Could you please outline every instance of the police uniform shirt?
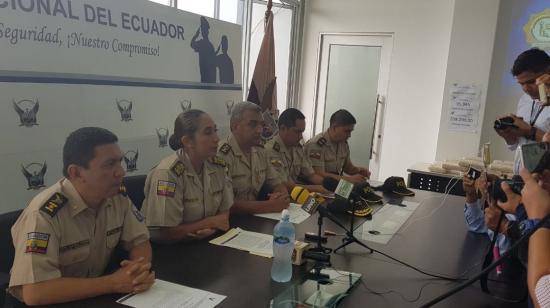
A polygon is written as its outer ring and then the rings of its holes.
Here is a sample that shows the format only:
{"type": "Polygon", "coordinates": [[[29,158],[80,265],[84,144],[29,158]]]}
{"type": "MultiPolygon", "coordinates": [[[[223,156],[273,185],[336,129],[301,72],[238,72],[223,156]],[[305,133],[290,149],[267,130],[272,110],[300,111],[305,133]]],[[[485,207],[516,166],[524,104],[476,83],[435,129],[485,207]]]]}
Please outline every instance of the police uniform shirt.
{"type": "Polygon", "coordinates": [[[313,137],[313,138],[306,142],[305,147],[307,155],[311,163],[312,167],[317,167],[323,169],[325,172],[339,175],[343,173],[343,169],[347,161],[349,161],[350,153],[349,147],[347,142],[343,142],[335,144],[331,142],[328,136],[328,130],[327,132],[321,133],[313,137]]]}
{"type": "Polygon", "coordinates": [[[297,182],[297,180],[300,175],[308,177],[314,173],[314,171],[306,155],[302,145],[287,147],[283,142],[278,134],[266,143],[265,147],[269,154],[270,163],[279,174],[281,179],[288,181],[297,182]]]}
{"type": "Polygon", "coordinates": [[[268,184],[272,187],[281,184],[279,177],[269,161],[267,151],[262,147],[256,146],[251,149],[249,156],[242,152],[233,135],[231,133],[223,144],[219,147],[219,155],[223,158],[226,163],[233,182],[233,189],[235,200],[247,200],[251,201],[256,200],[259,192],[264,183],[268,184]]]}
{"type": "Polygon", "coordinates": [[[11,230],[15,251],[15,256],[8,291],[22,302],[21,286],[64,277],[74,277],[78,278],[97,277],[103,275],[114,248],[120,241],[127,250],[149,239],[149,233],[143,222],[143,218],[127,197],[124,190],[119,194],[106,200],[98,209],[89,208],[69,180],[64,178],[59,181],[36,196],[22,213],[11,230]]]}
{"type": "Polygon", "coordinates": [[[196,174],[187,155],[180,150],[161,161],[147,176],[144,189],[145,197],[141,211],[145,218],[146,224],[149,228],[160,227],[172,227],[184,223],[190,223],[198,221],[206,217],[215,215],[230,208],[233,203],[233,194],[231,182],[227,175],[225,164],[222,159],[216,157],[210,161],[205,161],[203,169],[200,175],[196,174]]]}

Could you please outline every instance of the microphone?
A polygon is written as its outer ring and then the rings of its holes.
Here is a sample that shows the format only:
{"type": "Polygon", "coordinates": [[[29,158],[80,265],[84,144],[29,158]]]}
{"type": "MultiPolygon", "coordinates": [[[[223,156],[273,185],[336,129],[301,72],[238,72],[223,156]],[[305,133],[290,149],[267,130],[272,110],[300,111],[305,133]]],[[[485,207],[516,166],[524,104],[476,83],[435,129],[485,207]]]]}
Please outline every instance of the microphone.
{"type": "Polygon", "coordinates": [[[347,200],[351,200],[355,201],[358,200],[362,200],[360,195],[361,191],[361,187],[355,187],[352,183],[345,180],[337,180],[331,177],[326,177],[323,179],[322,186],[326,189],[335,193],[334,194],[347,200]]]}
{"type": "Polygon", "coordinates": [[[305,187],[295,186],[292,190],[290,195],[293,200],[298,204],[302,205],[302,209],[308,213],[308,214],[312,214],[316,212],[320,204],[324,203],[326,200],[322,197],[314,193],[310,193],[305,187]]]}

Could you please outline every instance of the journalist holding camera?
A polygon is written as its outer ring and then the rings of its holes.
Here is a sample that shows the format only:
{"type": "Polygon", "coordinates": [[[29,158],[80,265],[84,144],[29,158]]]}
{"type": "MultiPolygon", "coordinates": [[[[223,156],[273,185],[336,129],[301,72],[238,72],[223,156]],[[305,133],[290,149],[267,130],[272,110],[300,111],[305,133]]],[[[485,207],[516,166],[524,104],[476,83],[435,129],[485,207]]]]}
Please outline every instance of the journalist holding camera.
{"type": "MultiPolygon", "coordinates": [[[[518,56],[514,62],[511,72],[514,77],[522,88],[524,93],[519,100],[516,113],[505,115],[497,119],[494,124],[495,132],[504,139],[509,149],[515,151],[520,145],[535,142],[540,142],[550,123],[550,108],[545,108],[547,103],[541,102],[539,91],[536,80],[549,70],[550,66],[550,57],[545,51],[534,48],[525,51],[518,56]]],[[[514,173],[518,175],[519,169],[519,160],[516,155],[514,166],[514,173]]]]}

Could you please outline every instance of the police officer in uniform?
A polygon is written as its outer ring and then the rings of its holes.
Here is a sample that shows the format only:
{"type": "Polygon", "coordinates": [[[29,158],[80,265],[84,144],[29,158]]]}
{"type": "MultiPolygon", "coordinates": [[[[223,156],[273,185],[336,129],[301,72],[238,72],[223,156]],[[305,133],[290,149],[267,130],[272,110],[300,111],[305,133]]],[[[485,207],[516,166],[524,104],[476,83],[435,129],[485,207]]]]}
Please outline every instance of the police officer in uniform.
{"type": "Polygon", "coordinates": [[[151,250],[148,233],[142,217],[127,197],[121,183],[125,173],[121,165],[122,156],[115,134],[101,128],[87,127],[76,130],[68,136],[63,149],[63,172],[65,177],[33,198],[12,228],[13,243],[16,251],[9,284],[9,294],[28,305],[41,305],[71,301],[111,293],[141,292],[149,288],[154,282],[154,272],[150,272],[151,250]],[[122,262],[121,268],[109,275],[103,274],[115,246],[120,243],[129,253],[129,259],[122,262]]]}
{"type": "Polygon", "coordinates": [[[233,194],[231,181],[227,175],[226,166],[223,160],[216,156],[219,139],[215,123],[209,115],[201,110],[191,109],[180,114],[175,121],[174,133],[170,138],[170,146],[177,152],[162,160],[148,175],[145,184],[145,199],[141,210],[146,218],[146,223],[151,232],[151,238],[155,241],[167,243],[183,240],[208,237],[218,230],[226,231],[229,227],[228,217],[229,209],[233,203],[233,194]]]}
{"type": "Polygon", "coordinates": [[[370,171],[365,168],[355,166],[350,159],[350,151],[347,141],[350,137],[356,123],[356,119],[347,110],[341,109],[330,116],[330,126],[327,131],[319,134],[306,142],[305,148],[312,165],[316,173],[322,177],[329,176],[339,180],[343,179],[356,184],[364,182],[370,175],[370,171]]]}
{"type": "Polygon", "coordinates": [[[278,120],[279,133],[266,143],[265,147],[269,154],[269,158],[272,165],[279,174],[281,179],[289,192],[295,187],[298,182],[309,183],[301,185],[310,191],[319,192],[328,192],[321,186],[323,178],[315,173],[300,141],[302,140],[305,127],[305,116],[298,109],[290,108],[281,113],[278,120]]]}
{"type": "Polygon", "coordinates": [[[251,214],[281,211],[289,206],[289,198],[288,193],[269,161],[268,153],[261,144],[261,135],[263,128],[263,120],[260,106],[250,102],[241,102],[233,108],[230,120],[231,133],[219,148],[219,154],[227,164],[233,183],[235,202],[232,208],[234,212],[251,214]],[[270,192],[265,199],[259,196],[261,190],[265,184],[270,192]]]}

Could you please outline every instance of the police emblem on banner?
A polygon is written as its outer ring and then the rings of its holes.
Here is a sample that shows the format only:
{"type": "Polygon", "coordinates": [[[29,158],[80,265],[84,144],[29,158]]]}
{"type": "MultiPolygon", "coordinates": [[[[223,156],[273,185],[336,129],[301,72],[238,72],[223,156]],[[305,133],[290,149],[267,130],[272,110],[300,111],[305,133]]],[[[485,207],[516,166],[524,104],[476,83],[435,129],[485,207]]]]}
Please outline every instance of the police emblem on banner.
{"type": "Polygon", "coordinates": [[[225,102],[226,107],[227,111],[227,115],[231,115],[232,110],[234,105],[234,101],[233,100],[229,100],[225,102]]]}
{"type": "Polygon", "coordinates": [[[159,147],[166,147],[168,144],[168,140],[169,132],[167,128],[157,128],[156,131],[158,138],[159,143],[159,147]]]}
{"type": "Polygon", "coordinates": [[[192,105],[191,101],[189,100],[182,100],[184,101],[180,101],[180,105],[182,109],[183,113],[184,112],[191,109],[192,105]]]}
{"type": "Polygon", "coordinates": [[[267,141],[273,138],[273,137],[278,131],[278,126],[276,120],[273,116],[271,112],[267,110],[263,112],[262,116],[265,124],[264,125],[261,137],[264,141],[267,141]]]}
{"type": "Polygon", "coordinates": [[[138,151],[136,148],[136,151],[130,150],[125,153],[123,158],[126,165],[126,171],[128,172],[132,172],[137,170],[137,163],[138,155],[138,151]]]}
{"type": "Polygon", "coordinates": [[[545,10],[535,14],[531,15],[528,22],[523,29],[525,33],[527,42],[530,46],[535,47],[542,49],[546,49],[550,48],[550,9],[545,9],[545,10]]]}
{"type": "Polygon", "coordinates": [[[116,99],[116,104],[121,116],[121,121],[125,122],[130,121],[132,121],[132,108],[133,102],[128,100],[122,99],[124,100],[120,100],[116,99]]]}
{"type": "Polygon", "coordinates": [[[36,101],[34,101],[28,99],[24,99],[17,102],[13,99],[13,106],[15,110],[19,116],[20,120],[20,126],[31,127],[35,125],[38,125],[37,120],[37,113],[39,109],[39,102],[37,98],[36,101]]]}
{"type": "Polygon", "coordinates": [[[45,187],[44,182],[44,177],[47,170],[47,165],[45,160],[43,164],[34,162],[26,165],[21,164],[21,170],[27,181],[28,185],[27,190],[37,190],[43,187],[45,187]]]}

